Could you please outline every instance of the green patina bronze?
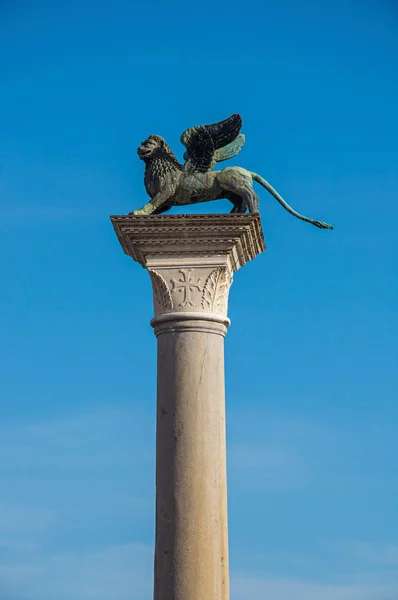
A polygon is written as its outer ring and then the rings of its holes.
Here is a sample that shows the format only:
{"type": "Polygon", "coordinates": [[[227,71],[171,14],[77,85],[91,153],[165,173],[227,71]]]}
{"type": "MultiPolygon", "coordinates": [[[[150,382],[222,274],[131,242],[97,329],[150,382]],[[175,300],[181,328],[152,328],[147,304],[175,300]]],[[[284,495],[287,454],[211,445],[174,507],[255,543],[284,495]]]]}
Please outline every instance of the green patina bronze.
{"type": "Polygon", "coordinates": [[[292,215],[322,229],[334,229],[330,224],[303,216],[290,207],[269,183],[259,175],[240,167],[231,167],[218,171],[213,171],[216,164],[236,156],[243,147],[245,139],[241,132],[242,120],[239,114],[235,114],[223,121],[212,125],[197,126],[186,130],[180,138],[186,149],[184,156],[184,166],[180,163],[162,137],[151,134],[136,151],[146,165],[144,181],[146,190],[151,200],[140,209],[131,212],[132,215],[160,214],[168,210],[173,206],[181,206],[227,198],[233,203],[232,213],[258,212],[259,199],[253,188],[253,180],[261,185],[292,215]]]}

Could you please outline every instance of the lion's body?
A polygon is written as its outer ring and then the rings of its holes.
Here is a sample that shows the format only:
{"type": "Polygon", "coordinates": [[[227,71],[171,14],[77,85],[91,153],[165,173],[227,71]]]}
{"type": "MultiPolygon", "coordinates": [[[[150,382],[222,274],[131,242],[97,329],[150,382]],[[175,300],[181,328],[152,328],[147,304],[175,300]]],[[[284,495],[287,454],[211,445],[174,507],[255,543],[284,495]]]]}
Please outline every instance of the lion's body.
{"type": "Polygon", "coordinates": [[[252,189],[252,180],[250,172],[238,167],[232,167],[218,171],[214,171],[203,173],[179,173],[179,177],[173,177],[171,181],[166,181],[166,185],[171,185],[175,188],[175,192],[168,200],[172,206],[178,206],[211,201],[223,198],[229,199],[230,194],[244,195],[247,188],[252,189]]]}
{"type": "Polygon", "coordinates": [[[209,172],[205,173],[182,173],[180,181],[175,193],[171,199],[173,205],[185,205],[193,203],[199,203],[214,200],[218,197],[222,190],[219,184],[216,172],[209,172]]]}
{"type": "Polygon", "coordinates": [[[141,209],[131,214],[147,214],[164,212],[173,206],[181,206],[211,201],[219,199],[229,199],[234,205],[233,212],[245,212],[248,207],[251,212],[256,212],[258,199],[252,187],[252,176],[250,172],[240,167],[229,167],[218,171],[196,172],[190,172],[171,164],[164,158],[162,169],[160,164],[159,155],[152,161],[148,161],[145,173],[144,181],[146,190],[152,200],[141,209]]]}

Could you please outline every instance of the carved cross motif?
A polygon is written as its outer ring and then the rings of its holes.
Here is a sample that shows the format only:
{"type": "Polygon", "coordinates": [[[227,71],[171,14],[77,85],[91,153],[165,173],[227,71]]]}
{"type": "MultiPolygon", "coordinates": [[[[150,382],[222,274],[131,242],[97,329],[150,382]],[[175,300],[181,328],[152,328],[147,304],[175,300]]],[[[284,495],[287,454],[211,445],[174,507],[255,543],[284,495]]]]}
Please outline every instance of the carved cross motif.
{"type": "Polygon", "coordinates": [[[175,291],[183,293],[183,297],[182,302],[178,305],[181,307],[193,307],[194,305],[191,298],[191,293],[196,290],[201,292],[201,278],[198,278],[197,283],[195,284],[191,274],[192,269],[181,269],[178,271],[182,276],[176,281],[174,278],[170,280],[172,287],[171,291],[174,292],[175,291]]]}

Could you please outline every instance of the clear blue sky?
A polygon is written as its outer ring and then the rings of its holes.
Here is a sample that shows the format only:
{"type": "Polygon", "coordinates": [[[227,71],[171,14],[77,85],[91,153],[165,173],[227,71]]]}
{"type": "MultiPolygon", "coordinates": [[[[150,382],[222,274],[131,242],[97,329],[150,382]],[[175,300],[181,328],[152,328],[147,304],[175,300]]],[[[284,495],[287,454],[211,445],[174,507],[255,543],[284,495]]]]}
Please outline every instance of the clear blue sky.
{"type": "MultiPolygon", "coordinates": [[[[0,600],[150,600],[152,592],[152,551],[154,535],[154,486],[156,341],[149,324],[152,313],[150,282],[146,272],[121,252],[108,215],[125,213],[144,204],[143,168],[134,151],[148,133],[162,134],[181,157],[180,133],[188,126],[220,120],[237,111],[243,115],[246,146],[234,162],[260,173],[299,211],[334,224],[334,232],[321,231],[288,215],[263,189],[259,189],[267,252],[236,274],[230,300],[231,329],[226,339],[231,578],[231,600],[397,600],[398,596],[398,409],[397,232],[398,210],[398,6],[393,0],[240,2],[125,1],[9,2],[0,3],[0,217],[1,272],[0,317],[1,361],[0,386],[0,600]]],[[[195,208],[201,212],[230,210],[227,201],[195,208]]]]}

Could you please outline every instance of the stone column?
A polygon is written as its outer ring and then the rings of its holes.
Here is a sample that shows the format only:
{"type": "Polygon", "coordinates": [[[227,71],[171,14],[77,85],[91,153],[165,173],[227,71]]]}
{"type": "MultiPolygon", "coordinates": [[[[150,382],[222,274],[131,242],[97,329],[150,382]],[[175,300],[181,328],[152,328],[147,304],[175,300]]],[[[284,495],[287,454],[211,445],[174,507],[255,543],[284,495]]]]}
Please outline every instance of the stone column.
{"type": "Polygon", "coordinates": [[[111,218],[116,232],[124,251],[147,270],[152,281],[155,317],[151,320],[158,342],[156,484],[156,531],[154,600],[229,600],[228,542],[224,365],[224,339],[229,323],[227,312],[228,294],[234,272],[265,249],[259,215],[247,214],[221,215],[123,216],[111,218]]]}

